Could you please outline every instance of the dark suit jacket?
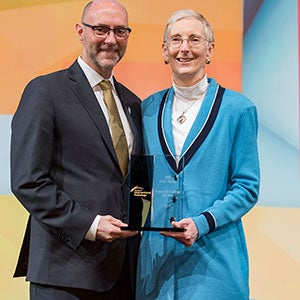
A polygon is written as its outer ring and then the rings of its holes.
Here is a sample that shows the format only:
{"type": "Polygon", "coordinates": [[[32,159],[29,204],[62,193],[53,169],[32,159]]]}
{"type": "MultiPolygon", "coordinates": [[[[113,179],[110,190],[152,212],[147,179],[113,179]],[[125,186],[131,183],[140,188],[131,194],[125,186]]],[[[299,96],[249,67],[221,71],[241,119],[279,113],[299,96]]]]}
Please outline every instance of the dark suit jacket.
{"type": "MultiPolygon", "coordinates": [[[[11,177],[12,191],[30,214],[29,220],[15,276],[27,276],[27,280],[38,283],[81,288],[99,291],[109,290],[114,284],[119,274],[125,254],[126,240],[116,240],[111,243],[99,241],[94,242],[83,239],[97,214],[104,215],[109,214],[127,223],[127,196],[126,185],[119,167],[107,123],[92,89],[79,65],[76,61],[69,69],[38,77],[30,82],[26,88],[12,122],[11,159],[11,177]]],[[[134,135],[133,153],[138,155],[142,150],[141,118],[140,111],[140,99],[116,80],[115,86],[134,135]]],[[[132,264],[136,258],[138,249],[139,237],[137,236],[128,240],[132,264]]]]}

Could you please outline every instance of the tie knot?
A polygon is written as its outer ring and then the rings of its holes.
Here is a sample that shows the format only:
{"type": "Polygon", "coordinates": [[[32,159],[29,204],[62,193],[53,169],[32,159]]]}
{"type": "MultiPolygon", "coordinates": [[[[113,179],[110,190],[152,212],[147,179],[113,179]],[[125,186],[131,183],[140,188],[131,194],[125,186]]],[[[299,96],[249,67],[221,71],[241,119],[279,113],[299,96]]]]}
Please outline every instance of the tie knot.
{"type": "Polygon", "coordinates": [[[101,90],[105,91],[103,90],[109,90],[111,89],[111,85],[110,81],[106,80],[103,80],[99,83],[101,90]]]}

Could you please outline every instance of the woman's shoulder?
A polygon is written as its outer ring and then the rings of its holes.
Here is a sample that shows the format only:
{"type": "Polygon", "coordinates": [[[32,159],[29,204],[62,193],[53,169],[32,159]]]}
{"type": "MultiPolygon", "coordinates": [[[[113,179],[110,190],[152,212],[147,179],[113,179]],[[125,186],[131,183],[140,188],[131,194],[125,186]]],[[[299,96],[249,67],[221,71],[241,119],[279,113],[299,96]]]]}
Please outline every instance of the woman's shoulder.
{"type": "Polygon", "coordinates": [[[142,106],[143,110],[151,106],[159,106],[163,98],[167,93],[169,90],[169,88],[168,88],[156,92],[152,94],[145,98],[142,102],[142,106]]]}
{"type": "Polygon", "coordinates": [[[225,89],[224,98],[224,102],[228,103],[228,105],[233,105],[237,107],[246,108],[251,107],[255,107],[255,104],[245,95],[240,92],[233,90],[229,89],[225,89]]]}
{"type": "Polygon", "coordinates": [[[229,88],[227,88],[218,83],[217,82],[215,79],[211,78],[209,78],[209,82],[215,90],[218,86],[222,86],[224,89],[224,93],[222,101],[224,104],[224,102],[228,104],[228,105],[232,105],[232,104],[240,106],[246,106],[246,107],[250,106],[254,106],[254,103],[245,95],[240,92],[237,91],[229,88]]]}

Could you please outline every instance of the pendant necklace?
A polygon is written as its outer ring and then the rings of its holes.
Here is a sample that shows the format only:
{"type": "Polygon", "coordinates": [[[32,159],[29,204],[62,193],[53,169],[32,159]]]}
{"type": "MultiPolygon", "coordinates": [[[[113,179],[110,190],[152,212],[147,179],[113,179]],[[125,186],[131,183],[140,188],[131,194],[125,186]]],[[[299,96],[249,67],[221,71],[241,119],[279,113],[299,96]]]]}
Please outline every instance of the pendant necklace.
{"type": "Polygon", "coordinates": [[[176,120],[179,124],[183,124],[187,119],[185,115],[186,112],[197,102],[199,101],[195,100],[193,103],[184,110],[183,110],[181,114],[176,120]]]}
{"type": "Polygon", "coordinates": [[[174,90],[175,94],[175,102],[174,110],[176,111],[176,115],[177,115],[180,114],[178,115],[180,116],[175,119],[178,124],[184,124],[190,116],[190,115],[186,116],[187,112],[197,103],[201,103],[206,93],[208,86],[207,76],[205,75],[201,81],[192,86],[186,87],[180,87],[173,83],[174,90]],[[182,104],[187,104],[187,103],[190,104],[186,107],[182,104]],[[192,104],[188,103],[192,102],[192,104]]]}

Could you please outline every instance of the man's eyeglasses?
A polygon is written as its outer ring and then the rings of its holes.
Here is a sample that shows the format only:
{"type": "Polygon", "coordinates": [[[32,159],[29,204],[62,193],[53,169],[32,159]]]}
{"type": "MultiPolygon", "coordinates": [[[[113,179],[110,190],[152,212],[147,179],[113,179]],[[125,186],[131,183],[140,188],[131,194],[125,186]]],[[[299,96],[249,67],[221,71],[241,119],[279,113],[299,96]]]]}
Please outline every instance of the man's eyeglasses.
{"type": "Polygon", "coordinates": [[[183,38],[180,36],[175,36],[170,38],[169,41],[169,46],[174,49],[180,48],[180,47],[185,39],[186,40],[191,48],[199,48],[203,42],[207,41],[206,39],[200,36],[193,35],[187,38],[183,38]]]}
{"type": "Polygon", "coordinates": [[[129,27],[121,27],[111,28],[107,26],[103,25],[99,25],[95,26],[86,23],[82,23],[83,25],[92,29],[94,33],[95,36],[99,38],[105,38],[112,30],[116,38],[126,38],[128,37],[131,30],[129,27]]]}

